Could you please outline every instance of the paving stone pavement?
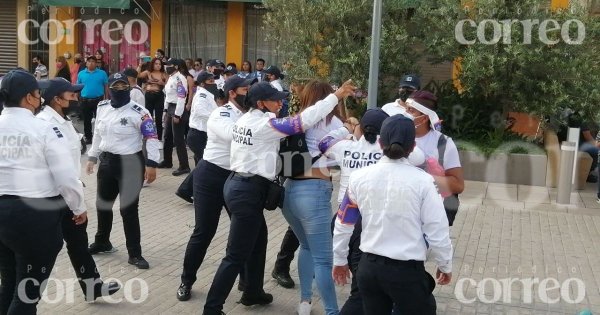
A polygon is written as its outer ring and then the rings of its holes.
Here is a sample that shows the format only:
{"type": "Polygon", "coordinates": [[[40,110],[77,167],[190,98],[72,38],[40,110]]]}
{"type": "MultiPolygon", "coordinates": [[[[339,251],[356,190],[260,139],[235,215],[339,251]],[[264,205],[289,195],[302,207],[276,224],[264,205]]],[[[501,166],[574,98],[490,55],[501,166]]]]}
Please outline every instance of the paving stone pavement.
{"type": "MultiPolygon", "coordinates": [[[[558,206],[549,202],[553,191],[539,187],[522,187],[474,182],[468,182],[457,220],[451,230],[451,238],[455,248],[453,280],[451,285],[436,288],[434,294],[438,303],[438,314],[576,314],[585,309],[600,313],[600,209],[590,202],[587,209],[583,198],[593,198],[593,186],[583,192],[574,194],[575,206],[569,207],[558,206]],[[519,192],[531,197],[533,189],[538,198],[530,202],[518,201],[519,192]],[[527,278],[539,280],[528,289],[527,278]],[[499,192],[503,192],[504,199],[491,199],[499,192]],[[550,288],[546,297],[540,286],[550,288]]],[[[140,205],[143,252],[152,267],[148,270],[137,270],[128,264],[121,218],[116,210],[111,241],[119,250],[115,253],[94,256],[103,279],[113,278],[127,284],[131,293],[122,290],[113,297],[123,301],[114,303],[100,299],[93,303],[85,303],[78,284],[67,285],[75,277],[65,251],[61,251],[51,277],[62,281],[50,281],[46,293],[47,299],[39,304],[39,314],[200,314],[214,273],[224,255],[230,221],[223,211],[217,232],[198,275],[191,301],[177,302],[176,295],[185,247],[194,225],[193,207],[172,194],[183,178],[170,175],[171,170],[159,170],[157,181],[142,190],[140,205]],[[142,284],[146,285],[147,291],[143,293],[142,284]]],[[[299,298],[299,288],[285,289],[277,285],[271,278],[270,273],[287,224],[279,211],[265,211],[269,231],[269,240],[265,276],[265,290],[274,295],[274,302],[267,306],[247,307],[236,303],[242,294],[234,288],[224,307],[226,314],[294,314],[299,298]]],[[[88,233],[91,241],[96,230],[95,194],[96,188],[95,176],[84,175],[86,201],[89,211],[88,233]]],[[[337,288],[340,308],[349,293],[349,286],[337,288]]],[[[316,287],[312,315],[323,314],[316,287]]],[[[298,282],[295,260],[292,264],[292,277],[298,282]]],[[[427,263],[428,272],[434,272],[434,265],[427,263]]]]}

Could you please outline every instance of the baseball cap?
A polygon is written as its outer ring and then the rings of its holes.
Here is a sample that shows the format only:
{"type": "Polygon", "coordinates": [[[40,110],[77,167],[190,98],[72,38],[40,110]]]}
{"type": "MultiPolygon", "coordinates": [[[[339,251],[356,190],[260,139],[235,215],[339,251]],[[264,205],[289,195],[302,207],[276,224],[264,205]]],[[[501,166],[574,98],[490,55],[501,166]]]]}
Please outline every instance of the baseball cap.
{"type": "Polygon", "coordinates": [[[2,78],[0,85],[0,102],[12,105],[18,105],[23,97],[37,89],[42,90],[48,88],[50,82],[44,81],[37,81],[35,77],[32,74],[21,68],[17,68],[10,71],[2,78]]]}
{"type": "Polygon", "coordinates": [[[382,125],[380,135],[380,140],[383,146],[389,146],[393,144],[399,144],[406,152],[410,152],[413,148],[415,144],[415,126],[412,120],[402,115],[395,115],[385,119],[382,125]]]}
{"type": "Polygon", "coordinates": [[[108,81],[109,87],[112,87],[115,83],[119,81],[129,84],[127,77],[124,73],[115,73],[110,76],[108,81]]]}
{"type": "Polygon", "coordinates": [[[211,66],[209,67],[215,66],[219,66],[223,67],[224,65],[224,64],[221,60],[217,59],[211,59],[207,61],[206,66],[211,66]]]}
{"type": "Polygon", "coordinates": [[[437,106],[437,97],[432,93],[428,91],[424,90],[419,90],[410,95],[410,98],[423,105],[432,110],[435,110],[437,106]]]}
{"type": "Polygon", "coordinates": [[[265,71],[264,69],[264,73],[275,75],[278,78],[283,79],[284,77],[284,76],[281,72],[279,68],[275,66],[269,66],[265,71]]]}
{"type": "Polygon", "coordinates": [[[420,79],[417,75],[413,74],[407,74],[409,75],[404,75],[401,79],[400,83],[400,87],[408,87],[417,90],[421,89],[420,88],[420,79]]]}
{"type": "Polygon", "coordinates": [[[215,75],[207,71],[201,71],[198,75],[196,79],[196,83],[199,83],[197,84],[203,83],[207,80],[211,79],[215,79],[215,75]]]}
{"type": "Polygon", "coordinates": [[[121,73],[124,75],[128,77],[137,78],[138,76],[138,71],[132,68],[127,68],[121,73]]]}
{"type": "Polygon", "coordinates": [[[276,101],[285,99],[289,96],[289,92],[281,92],[274,88],[271,84],[267,82],[262,81],[253,85],[249,90],[247,96],[250,101],[254,104],[258,101],[264,101],[269,100],[276,101]]]}
{"type": "Polygon", "coordinates": [[[229,92],[229,91],[241,87],[249,86],[253,84],[258,81],[256,78],[252,79],[245,79],[238,76],[232,76],[225,81],[224,86],[224,91],[227,96],[229,92]]]}
{"type": "Polygon", "coordinates": [[[185,61],[181,59],[171,58],[165,64],[169,66],[175,66],[182,67],[185,63],[185,61]]]}
{"type": "Polygon", "coordinates": [[[374,128],[379,135],[384,119],[385,120],[390,116],[386,112],[381,109],[377,108],[378,109],[371,109],[367,110],[363,116],[360,121],[360,125],[363,130],[367,127],[370,126],[374,128]]]}
{"type": "Polygon", "coordinates": [[[226,67],[223,73],[225,74],[230,73],[234,75],[238,73],[237,69],[231,65],[226,67]]]}
{"type": "Polygon", "coordinates": [[[85,85],[74,85],[70,82],[63,78],[59,77],[49,80],[42,80],[44,81],[48,81],[49,86],[43,91],[42,96],[45,100],[44,105],[50,104],[51,100],[55,97],[65,92],[72,92],[76,93],[81,91],[85,85]]]}

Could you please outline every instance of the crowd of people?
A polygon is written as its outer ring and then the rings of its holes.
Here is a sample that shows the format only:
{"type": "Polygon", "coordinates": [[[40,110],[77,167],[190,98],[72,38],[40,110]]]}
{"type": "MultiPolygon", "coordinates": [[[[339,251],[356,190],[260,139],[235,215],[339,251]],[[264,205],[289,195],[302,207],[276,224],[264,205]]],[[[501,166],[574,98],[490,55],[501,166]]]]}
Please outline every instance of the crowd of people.
{"type": "Polygon", "coordinates": [[[244,292],[240,301],[244,306],[272,304],[273,296],[263,290],[268,230],[263,211],[280,208],[289,226],[271,276],[283,287],[295,287],[289,268],[298,247],[299,315],[311,314],[314,281],[326,314],[436,314],[436,304],[432,292],[436,284],[447,285],[452,279],[452,246],[448,233],[458,210],[458,196],[465,187],[456,144],[439,130],[441,122],[436,113],[437,97],[421,88],[418,75],[406,75],[401,78],[398,99],[377,109],[367,110],[362,117],[350,117],[343,102],[357,92],[351,79],[335,90],[329,82],[314,79],[289,92],[282,80],[286,77],[278,67],[257,59],[254,70],[248,60],[240,68],[217,60],[167,58],[163,50],[158,50],[153,59],[141,53],[139,67],[109,74],[101,51],[84,59],[78,54],[71,68],[63,58],[57,60],[57,78],[44,81],[40,58],[34,75],[20,68],[9,72],[1,81],[0,100],[5,106],[0,118],[0,267],[0,314],[36,314],[36,302],[44,288],[29,281],[26,287],[27,301],[15,289],[24,278],[35,278],[38,284],[47,279],[64,240],[87,301],[119,291],[118,283],[103,283],[91,255],[116,251],[110,241],[114,203],[118,196],[130,263],[140,269],[151,268],[142,254],[139,197],[143,186],[155,182],[157,168],[173,168],[173,149],[178,163],[173,176],[188,175],[174,193],[194,205],[195,226],[183,255],[181,282],[175,293],[178,301],[190,300],[197,274],[216,231],[223,208],[231,219],[227,249],[207,294],[204,314],[223,314],[223,306],[239,275],[238,289],[244,292]],[[87,246],[87,215],[80,178],[80,157],[87,151],[86,174],[97,173],[96,212],[98,225],[93,242],[87,246]],[[351,278],[351,295],[340,310],[334,284],[344,284],[351,278]],[[338,203],[332,207],[333,175],[340,168],[338,203]],[[83,135],[75,130],[70,117],[79,114],[84,124],[83,135]],[[431,259],[438,267],[435,279],[425,271],[424,262],[431,259]],[[188,149],[193,153],[194,168],[189,166],[188,149]]]}

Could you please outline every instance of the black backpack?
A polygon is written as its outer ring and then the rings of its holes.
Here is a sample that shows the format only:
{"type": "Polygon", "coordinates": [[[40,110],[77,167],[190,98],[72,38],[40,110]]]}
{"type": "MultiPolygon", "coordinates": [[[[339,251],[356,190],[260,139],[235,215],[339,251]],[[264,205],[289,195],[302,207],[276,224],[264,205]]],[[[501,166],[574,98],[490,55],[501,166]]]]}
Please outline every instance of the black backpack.
{"type": "MultiPolygon", "coordinates": [[[[458,194],[454,194],[444,198],[444,207],[447,215],[448,221],[450,226],[452,226],[459,208],[460,204],[459,197],[458,199],[458,194]]],[[[438,162],[443,168],[444,159],[444,155],[446,147],[447,141],[447,137],[442,134],[438,140],[437,148],[438,148],[438,162]]]]}
{"type": "Polygon", "coordinates": [[[279,156],[281,163],[281,168],[278,175],[280,176],[293,178],[301,175],[311,168],[313,163],[317,161],[322,156],[320,155],[313,157],[311,156],[307,146],[305,135],[306,134],[302,133],[288,136],[280,140],[280,145],[279,156]]]}

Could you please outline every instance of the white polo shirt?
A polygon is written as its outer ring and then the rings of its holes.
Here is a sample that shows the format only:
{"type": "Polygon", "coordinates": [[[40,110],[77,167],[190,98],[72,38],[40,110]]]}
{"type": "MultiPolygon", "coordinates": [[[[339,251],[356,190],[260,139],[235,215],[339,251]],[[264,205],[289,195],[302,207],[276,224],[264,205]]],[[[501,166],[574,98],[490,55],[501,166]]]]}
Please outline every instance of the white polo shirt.
{"type": "Polygon", "coordinates": [[[203,159],[222,168],[229,170],[230,168],[230,153],[233,130],[233,126],[238,119],[243,115],[243,112],[236,107],[233,103],[229,102],[228,103],[211,112],[207,122],[207,144],[204,152],[203,159]]]}

